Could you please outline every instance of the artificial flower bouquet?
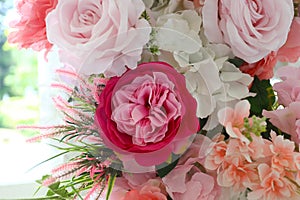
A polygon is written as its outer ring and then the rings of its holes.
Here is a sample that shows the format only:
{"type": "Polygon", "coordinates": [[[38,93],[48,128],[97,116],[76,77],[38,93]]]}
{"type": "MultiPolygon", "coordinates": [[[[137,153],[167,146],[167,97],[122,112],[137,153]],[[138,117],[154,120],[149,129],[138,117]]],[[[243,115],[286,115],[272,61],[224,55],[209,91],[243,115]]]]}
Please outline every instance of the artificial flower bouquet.
{"type": "Polygon", "coordinates": [[[63,123],[51,126],[25,126],[21,128],[35,128],[41,131],[40,135],[30,139],[31,143],[48,137],[58,142],[55,146],[62,152],[58,155],[70,154],[68,161],[52,170],[51,174],[45,176],[38,182],[49,188],[46,199],[66,199],[165,200],[260,199],[300,199],[300,68],[286,65],[297,61],[300,56],[300,19],[298,15],[298,1],[288,0],[101,0],[17,0],[16,5],[20,18],[12,22],[8,42],[17,44],[21,48],[30,48],[44,53],[46,61],[49,52],[58,51],[60,61],[64,66],[56,71],[63,81],[51,85],[64,91],[67,95],[54,97],[53,101],[63,117],[63,123]],[[277,78],[276,84],[271,84],[270,79],[277,78]]]}

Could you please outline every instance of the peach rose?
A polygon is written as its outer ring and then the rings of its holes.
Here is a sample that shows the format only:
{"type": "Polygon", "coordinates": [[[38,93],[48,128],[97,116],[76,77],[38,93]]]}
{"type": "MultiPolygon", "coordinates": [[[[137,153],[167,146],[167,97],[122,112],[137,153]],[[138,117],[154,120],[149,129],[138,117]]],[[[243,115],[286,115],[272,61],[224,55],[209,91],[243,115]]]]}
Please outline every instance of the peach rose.
{"type": "Polygon", "coordinates": [[[18,0],[16,6],[17,9],[21,16],[19,20],[10,22],[10,26],[14,29],[8,36],[8,42],[18,44],[19,48],[31,48],[36,51],[40,51],[44,49],[48,52],[52,48],[52,44],[50,44],[47,38],[46,33],[46,26],[45,19],[49,12],[53,10],[56,7],[58,0],[34,0],[36,1],[28,0],[18,0]]]}
{"type": "Polygon", "coordinates": [[[253,77],[256,76],[261,80],[265,80],[270,79],[274,76],[274,74],[273,70],[277,62],[277,57],[275,52],[271,52],[271,53],[257,62],[251,64],[247,63],[243,64],[240,68],[241,71],[248,74],[253,77]]]}

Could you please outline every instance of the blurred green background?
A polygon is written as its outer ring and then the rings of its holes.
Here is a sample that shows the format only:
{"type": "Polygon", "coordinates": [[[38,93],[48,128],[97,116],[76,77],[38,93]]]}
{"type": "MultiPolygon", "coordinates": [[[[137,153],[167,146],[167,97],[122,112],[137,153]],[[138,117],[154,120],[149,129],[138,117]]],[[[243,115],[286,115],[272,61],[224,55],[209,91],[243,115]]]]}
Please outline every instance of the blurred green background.
{"type": "MultiPolygon", "coordinates": [[[[38,69],[37,54],[29,50],[20,50],[6,42],[8,30],[7,23],[10,19],[6,15],[10,13],[13,7],[13,1],[9,0],[0,0],[0,53],[0,133],[10,132],[9,128],[14,130],[17,125],[30,124],[37,124],[39,119],[39,109],[38,86],[38,69]]],[[[27,137],[34,135],[35,131],[17,131],[27,137]]]]}

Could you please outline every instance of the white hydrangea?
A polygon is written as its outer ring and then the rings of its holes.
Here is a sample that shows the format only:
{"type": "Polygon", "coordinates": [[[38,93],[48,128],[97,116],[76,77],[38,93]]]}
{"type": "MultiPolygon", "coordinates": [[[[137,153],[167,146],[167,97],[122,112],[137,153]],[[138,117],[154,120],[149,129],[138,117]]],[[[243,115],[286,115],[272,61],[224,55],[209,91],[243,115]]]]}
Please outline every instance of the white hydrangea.
{"type": "Polygon", "coordinates": [[[146,10],[148,14],[153,21],[152,22],[153,25],[155,25],[155,21],[158,17],[166,14],[175,13],[179,11],[186,10],[192,10],[194,9],[194,5],[192,1],[186,0],[143,0],[144,3],[147,9],[146,10]]]}
{"type": "Polygon", "coordinates": [[[163,15],[164,16],[159,17],[157,21],[156,36],[157,45],[161,48],[160,49],[172,52],[179,52],[181,51],[190,54],[194,53],[200,50],[201,46],[202,46],[201,41],[199,35],[201,23],[201,17],[195,11],[191,10],[185,10],[180,13],[163,15]]]}
{"type": "Polygon", "coordinates": [[[196,100],[198,104],[197,111],[197,116],[201,118],[209,117],[208,121],[203,129],[207,130],[211,130],[217,126],[218,124],[217,112],[225,106],[234,106],[239,100],[254,94],[249,93],[248,85],[252,82],[253,78],[248,75],[243,73],[232,64],[227,61],[230,55],[230,49],[224,45],[219,44],[217,45],[208,45],[208,47],[204,47],[197,53],[186,56],[178,56],[178,54],[174,55],[175,58],[182,67],[191,66],[185,74],[188,89],[196,100]]]}
{"type": "Polygon", "coordinates": [[[153,43],[158,46],[160,53],[159,55],[147,57],[148,61],[166,61],[174,67],[186,77],[186,82],[187,88],[197,102],[197,109],[196,113],[198,118],[204,118],[208,117],[208,121],[203,129],[207,130],[212,130],[219,124],[217,116],[218,111],[226,106],[234,107],[237,102],[246,97],[253,95],[249,92],[248,85],[254,80],[248,74],[244,74],[232,64],[228,62],[228,59],[233,57],[231,50],[226,44],[212,44],[208,42],[201,29],[202,19],[195,10],[185,10],[184,11],[165,15],[159,17],[156,22],[156,31],[153,36],[154,40],[153,43]]]}

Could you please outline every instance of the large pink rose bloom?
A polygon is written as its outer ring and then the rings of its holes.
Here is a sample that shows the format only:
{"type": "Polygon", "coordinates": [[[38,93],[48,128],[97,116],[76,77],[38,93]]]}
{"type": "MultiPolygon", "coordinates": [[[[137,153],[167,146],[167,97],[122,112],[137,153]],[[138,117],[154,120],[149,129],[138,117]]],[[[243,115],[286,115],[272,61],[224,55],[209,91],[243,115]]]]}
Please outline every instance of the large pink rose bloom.
{"type": "Polygon", "coordinates": [[[206,36],[211,42],[218,43],[225,43],[229,45],[236,56],[242,58],[248,63],[253,63],[258,61],[266,56],[272,51],[276,51],[285,43],[294,14],[293,4],[293,0],[212,0],[206,0],[202,11],[203,17],[203,23],[206,36]]]}
{"type": "Polygon", "coordinates": [[[173,151],[175,153],[186,145],[185,141],[189,141],[190,136],[197,132],[199,125],[196,115],[196,101],[186,89],[185,80],[184,76],[180,74],[171,66],[166,63],[158,62],[142,63],[134,70],[129,70],[121,77],[114,77],[109,80],[105,88],[99,98],[99,104],[96,111],[95,119],[100,128],[100,133],[106,145],[120,154],[129,155],[133,157],[139,165],[146,166],[151,166],[160,164],[167,160],[173,151]]]}
{"type": "Polygon", "coordinates": [[[46,20],[47,24],[47,35],[50,41],[55,44],[61,49],[60,56],[61,61],[72,65],[80,72],[86,74],[96,74],[103,73],[107,76],[121,76],[128,68],[132,69],[136,68],[136,64],[140,59],[143,46],[148,42],[151,30],[149,23],[144,19],[139,18],[145,9],[145,5],[141,0],[63,0],[58,3],[57,8],[48,15],[46,20]]]}
{"type": "Polygon", "coordinates": [[[48,13],[55,8],[58,0],[18,0],[16,6],[17,10],[20,15],[19,20],[11,22],[10,26],[14,29],[8,36],[8,40],[10,43],[14,43],[18,44],[19,48],[31,48],[36,51],[40,51],[44,49],[48,52],[52,46],[48,41],[46,34],[46,24],[45,19],[48,13]]]}

